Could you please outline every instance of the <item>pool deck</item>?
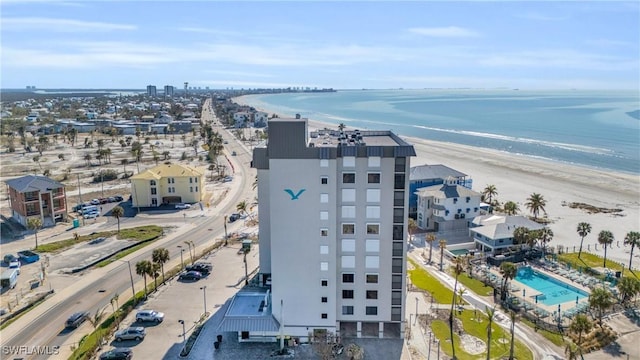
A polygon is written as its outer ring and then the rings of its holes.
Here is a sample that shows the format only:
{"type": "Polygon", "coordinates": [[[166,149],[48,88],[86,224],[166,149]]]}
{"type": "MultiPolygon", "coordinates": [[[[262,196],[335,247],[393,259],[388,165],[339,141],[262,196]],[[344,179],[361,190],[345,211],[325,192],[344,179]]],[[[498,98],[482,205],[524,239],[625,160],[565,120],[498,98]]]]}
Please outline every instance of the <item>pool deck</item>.
{"type": "MultiPolygon", "coordinates": [[[[558,304],[554,305],[548,305],[544,304],[539,300],[537,304],[535,301],[536,296],[544,295],[543,293],[515,279],[510,281],[511,285],[511,292],[514,297],[523,302],[530,305],[532,309],[541,309],[552,315],[558,311],[558,304]],[[522,292],[524,288],[525,296],[523,299],[522,292]],[[514,286],[517,290],[513,290],[514,286]]],[[[536,271],[556,280],[571,286],[588,294],[591,294],[591,289],[581,284],[570,279],[554,273],[533,264],[526,264],[531,267],[536,271]]],[[[575,300],[560,303],[560,309],[563,314],[574,309],[577,305],[575,300]]],[[[499,277],[501,276],[498,268],[492,266],[490,272],[499,277]]],[[[586,306],[588,303],[588,297],[579,299],[578,304],[586,304],[581,306],[586,306]]]]}

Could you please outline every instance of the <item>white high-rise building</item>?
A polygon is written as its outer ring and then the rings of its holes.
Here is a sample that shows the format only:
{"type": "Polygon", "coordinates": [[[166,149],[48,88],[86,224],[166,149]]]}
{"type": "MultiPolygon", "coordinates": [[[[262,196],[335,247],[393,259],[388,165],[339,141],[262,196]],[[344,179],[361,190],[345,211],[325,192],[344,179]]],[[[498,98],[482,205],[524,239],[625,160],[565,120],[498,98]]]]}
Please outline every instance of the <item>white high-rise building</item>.
{"type": "MultiPolygon", "coordinates": [[[[306,119],[275,118],[268,121],[269,137],[267,146],[254,149],[252,165],[258,174],[260,264],[259,279],[263,285],[271,285],[269,306],[272,315],[286,336],[305,338],[317,331],[329,331],[343,337],[403,337],[406,293],[406,255],[410,157],[415,155],[414,147],[389,131],[359,131],[321,130],[309,133],[306,119]]],[[[247,328],[242,338],[250,339],[252,330],[247,328]]]]}

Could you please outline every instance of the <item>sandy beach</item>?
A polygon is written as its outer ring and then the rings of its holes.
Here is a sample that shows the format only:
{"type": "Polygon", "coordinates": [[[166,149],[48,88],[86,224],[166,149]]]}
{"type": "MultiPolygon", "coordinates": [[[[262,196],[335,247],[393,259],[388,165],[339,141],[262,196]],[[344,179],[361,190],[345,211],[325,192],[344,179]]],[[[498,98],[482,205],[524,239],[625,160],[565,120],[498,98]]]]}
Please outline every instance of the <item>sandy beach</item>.
{"type": "MultiPolygon", "coordinates": [[[[519,205],[521,215],[531,215],[524,205],[529,196],[534,192],[542,195],[547,202],[545,209],[548,217],[551,221],[550,227],[554,233],[554,237],[549,246],[563,245],[570,248],[579,246],[580,238],[576,231],[577,224],[581,222],[591,223],[592,231],[585,239],[583,250],[603,256],[604,252],[601,246],[595,251],[598,233],[602,230],[610,230],[615,238],[613,245],[607,252],[607,258],[626,264],[629,263],[630,247],[622,245],[628,231],[640,231],[640,176],[594,169],[538,159],[487,149],[410,137],[402,137],[415,146],[417,156],[411,159],[411,166],[430,164],[442,164],[467,174],[473,181],[473,190],[480,192],[489,184],[495,185],[498,192],[497,200],[501,202],[514,201],[519,205]],[[591,215],[584,210],[570,207],[565,205],[573,202],[583,203],[602,208],[623,210],[616,214],[595,213],[591,215]]],[[[336,128],[336,125],[315,121],[309,119],[309,128],[336,128]]],[[[633,259],[633,268],[640,269],[640,249],[635,248],[633,259]]],[[[250,105],[240,97],[233,100],[238,103],[250,105]]],[[[278,114],[283,117],[291,117],[295,114],[278,114]]],[[[259,109],[272,114],[270,109],[259,109]]]]}

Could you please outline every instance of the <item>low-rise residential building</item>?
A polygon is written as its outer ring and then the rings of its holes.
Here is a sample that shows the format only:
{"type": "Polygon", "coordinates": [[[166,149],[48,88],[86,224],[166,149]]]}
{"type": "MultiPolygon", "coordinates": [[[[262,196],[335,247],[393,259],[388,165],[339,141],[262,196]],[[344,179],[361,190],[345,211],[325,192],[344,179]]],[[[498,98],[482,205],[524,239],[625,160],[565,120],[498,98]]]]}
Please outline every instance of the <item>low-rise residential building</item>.
{"type": "Polygon", "coordinates": [[[130,178],[132,187],[132,206],[137,207],[156,207],[162,204],[183,203],[193,203],[200,202],[204,197],[204,169],[197,168],[180,164],[162,164],[135,175],[130,178]]]}
{"type": "Polygon", "coordinates": [[[248,124],[252,122],[252,115],[250,112],[244,111],[240,111],[242,112],[238,112],[234,113],[233,117],[234,121],[234,126],[237,128],[248,126],[248,124]]]}
{"type": "Polygon", "coordinates": [[[493,255],[499,255],[515,244],[513,234],[515,229],[519,227],[524,227],[530,230],[540,230],[545,226],[522,216],[490,215],[481,215],[473,219],[469,230],[477,249],[485,253],[493,255]]]}
{"type": "Polygon", "coordinates": [[[418,198],[417,215],[417,226],[423,229],[437,231],[454,230],[458,230],[470,227],[470,221],[480,214],[481,194],[458,184],[457,178],[449,177],[444,184],[434,185],[419,189],[416,192],[418,198]]]}
{"type": "Polygon", "coordinates": [[[12,216],[16,221],[26,227],[29,218],[37,217],[41,219],[43,227],[54,226],[57,221],[66,221],[67,215],[67,206],[65,188],[63,184],[44,176],[29,175],[23,177],[7,180],[8,191],[12,216]]]}
{"type": "Polygon", "coordinates": [[[445,180],[452,177],[456,180],[456,184],[472,189],[472,180],[467,178],[468,175],[441,164],[436,164],[434,165],[423,165],[412,167],[410,171],[409,188],[409,216],[417,220],[417,206],[418,199],[416,193],[417,189],[436,185],[443,184],[445,180]]]}

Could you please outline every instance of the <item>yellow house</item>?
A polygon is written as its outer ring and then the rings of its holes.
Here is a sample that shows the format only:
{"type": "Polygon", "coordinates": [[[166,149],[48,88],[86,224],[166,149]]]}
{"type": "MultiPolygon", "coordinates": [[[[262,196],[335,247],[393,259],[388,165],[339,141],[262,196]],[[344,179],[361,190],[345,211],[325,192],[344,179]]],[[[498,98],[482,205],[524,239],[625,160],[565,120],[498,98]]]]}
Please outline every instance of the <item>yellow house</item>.
{"type": "Polygon", "coordinates": [[[201,201],[204,197],[204,169],[195,168],[190,166],[178,164],[163,164],[147,170],[131,177],[131,182],[132,206],[149,207],[155,207],[162,204],[183,203],[195,203],[201,201]]]}

